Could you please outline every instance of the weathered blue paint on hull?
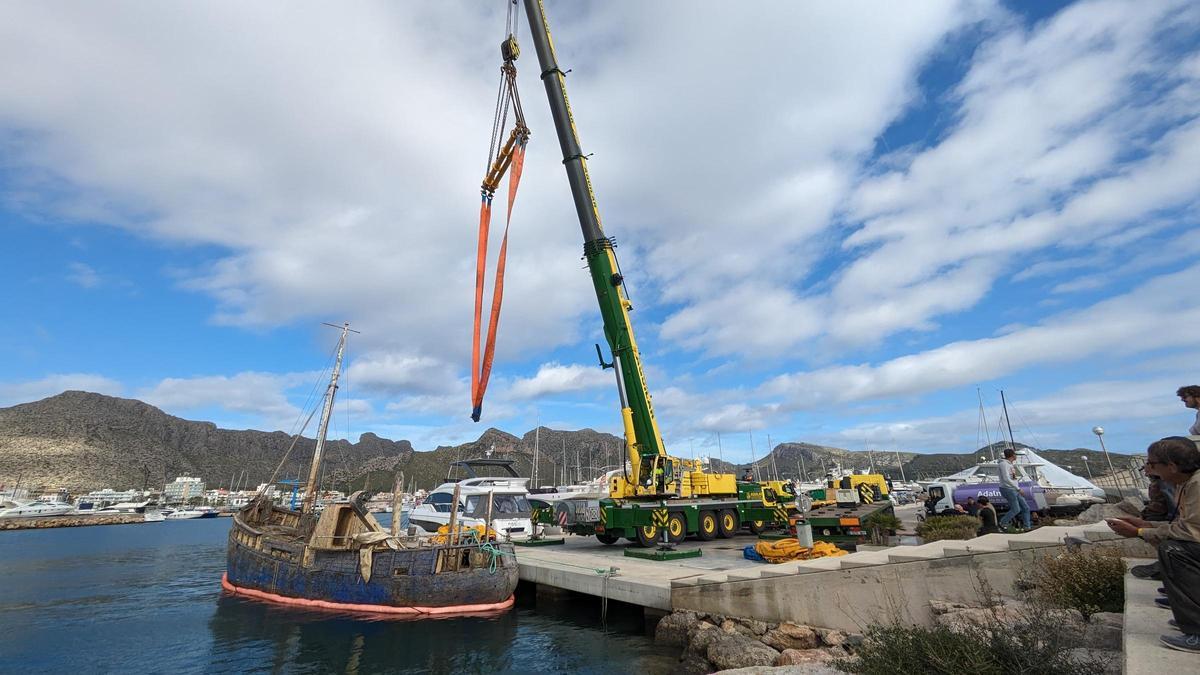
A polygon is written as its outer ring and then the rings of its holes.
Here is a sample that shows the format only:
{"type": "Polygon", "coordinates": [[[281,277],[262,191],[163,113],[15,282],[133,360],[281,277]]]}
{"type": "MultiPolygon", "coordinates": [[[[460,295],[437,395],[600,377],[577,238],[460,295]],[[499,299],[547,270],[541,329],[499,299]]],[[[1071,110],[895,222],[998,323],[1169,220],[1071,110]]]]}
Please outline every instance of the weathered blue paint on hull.
{"type": "Polygon", "coordinates": [[[507,554],[497,558],[494,573],[490,568],[489,554],[473,547],[453,549],[460,556],[476,555],[476,566],[434,573],[438,549],[373,550],[370,578],[364,582],[359,565],[359,553],[355,550],[336,551],[316,550],[309,568],[302,567],[303,543],[268,542],[263,551],[248,547],[235,539],[236,525],[231,530],[227,551],[227,580],[235,586],[293,598],[352,604],[379,605],[397,607],[449,607],[502,603],[511,597],[518,582],[518,572],[510,544],[493,544],[507,554]]]}

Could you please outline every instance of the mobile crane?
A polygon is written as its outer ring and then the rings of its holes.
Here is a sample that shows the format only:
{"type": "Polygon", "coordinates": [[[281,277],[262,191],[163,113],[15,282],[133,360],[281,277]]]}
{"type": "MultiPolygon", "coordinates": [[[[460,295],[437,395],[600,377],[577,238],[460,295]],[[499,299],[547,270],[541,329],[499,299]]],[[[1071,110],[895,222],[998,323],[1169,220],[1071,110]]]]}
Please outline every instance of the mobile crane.
{"type": "Polygon", "coordinates": [[[794,501],[757,482],[739,482],[734,474],[709,473],[700,461],[668,456],[656,421],[630,318],[631,306],[611,238],[605,235],[566,91],[565,74],[558,65],[542,0],[524,0],[524,5],[584,242],[584,254],[599,305],[612,361],[605,362],[600,346],[595,345],[601,367],[615,372],[628,460],[627,468],[608,478],[609,498],[588,503],[566,501],[555,507],[561,511],[543,516],[545,523],[566,525],[574,534],[595,534],[603,543],[614,543],[622,536],[647,547],[660,539],[664,529],[669,541],[678,542],[691,533],[703,539],[730,535],[744,525],[756,529],[786,523],[789,513],[795,513],[794,501]]]}

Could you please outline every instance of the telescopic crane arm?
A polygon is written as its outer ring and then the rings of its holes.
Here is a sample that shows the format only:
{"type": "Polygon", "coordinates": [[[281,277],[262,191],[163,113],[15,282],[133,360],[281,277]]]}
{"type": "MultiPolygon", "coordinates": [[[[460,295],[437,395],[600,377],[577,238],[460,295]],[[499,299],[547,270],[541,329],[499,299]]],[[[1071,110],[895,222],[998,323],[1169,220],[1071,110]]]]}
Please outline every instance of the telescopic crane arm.
{"type": "MultiPolygon", "coordinates": [[[[699,463],[667,456],[655,417],[629,315],[631,309],[611,239],[605,235],[565,87],[565,73],[559,68],[542,0],[523,0],[538,61],[584,241],[584,253],[603,319],[605,336],[612,355],[612,362],[605,364],[601,355],[601,365],[615,370],[628,456],[632,470],[626,481],[618,480],[609,486],[613,497],[629,497],[671,493],[687,497],[694,491],[709,493],[697,483],[713,484],[699,470],[699,463]],[[661,468],[663,481],[656,480],[661,468]]],[[[732,487],[734,478],[730,476],[727,482],[732,487]]]]}

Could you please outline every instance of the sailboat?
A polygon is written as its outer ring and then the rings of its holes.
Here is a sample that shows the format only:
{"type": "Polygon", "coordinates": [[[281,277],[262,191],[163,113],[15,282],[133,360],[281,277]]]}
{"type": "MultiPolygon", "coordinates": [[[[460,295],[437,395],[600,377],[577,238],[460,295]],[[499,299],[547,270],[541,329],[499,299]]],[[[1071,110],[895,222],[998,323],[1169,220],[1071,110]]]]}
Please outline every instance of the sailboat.
{"type": "Polygon", "coordinates": [[[518,575],[512,544],[495,540],[494,532],[487,528],[464,530],[456,525],[434,536],[402,536],[397,529],[385,530],[367,510],[367,494],[356,491],[347,502],[328,503],[319,514],[314,510],[323,453],[349,327],[343,324],[335,363],[323,404],[314,453],[303,502],[298,510],[277,506],[269,494],[260,494],[234,515],[227,546],[227,567],[221,583],[227,591],[239,596],[311,608],[399,615],[420,616],[501,611],[512,606],[518,575]]]}

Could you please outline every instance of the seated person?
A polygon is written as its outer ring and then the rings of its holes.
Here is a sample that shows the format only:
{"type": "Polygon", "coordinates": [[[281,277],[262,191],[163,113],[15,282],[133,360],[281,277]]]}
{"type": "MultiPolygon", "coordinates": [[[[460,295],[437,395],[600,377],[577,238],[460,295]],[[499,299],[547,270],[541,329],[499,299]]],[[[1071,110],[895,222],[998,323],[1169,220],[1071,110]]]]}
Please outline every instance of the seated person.
{"type": "Polygon", "coordinates": [[[978,533],[981,535],[999,532],[998,521],[998,517],[994,506],[990,504],[990,500],[985,496],[980,496],[977,505],[977,515],[982,523],[978,533]]]}
{"type": "Polygon", "coordinates": [[[1161,636],[1161,640],[1167,647],[1200,655],[1200,450],[1195,442],[1185,437],[1168,437],[1151,444],[1147,451],[1146,471],[1173,485],[1175,489],[1177,513],[1175,520],[1168,522],[1153,522],[1134,517],[1111,518],[1106,521],[1113,531],[1123,536],[1141,538],[1157,546],[1159,565],[1166,597],[1156,599],[1156,604],[1172,609],[1175,626],[1181,633],[1161,636]]]}

